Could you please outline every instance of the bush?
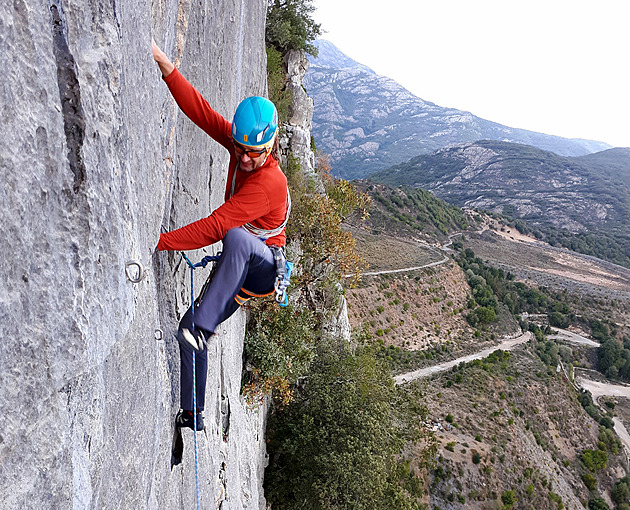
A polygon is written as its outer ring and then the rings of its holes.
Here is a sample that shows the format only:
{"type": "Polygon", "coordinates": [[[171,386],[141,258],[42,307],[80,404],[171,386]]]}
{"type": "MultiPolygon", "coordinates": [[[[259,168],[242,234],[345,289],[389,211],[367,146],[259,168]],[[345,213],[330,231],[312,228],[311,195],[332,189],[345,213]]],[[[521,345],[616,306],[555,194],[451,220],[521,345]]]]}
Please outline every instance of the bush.
{"type": "Polygon", "coordinates": [[[282,57],[279,51],[271,47],[267,47],[267,65],[268,87],[269,98],[275,105],[277,109],[280,123],[288,121],[290,113],[290,106],[293,100],[293,93],[286,88],[287,79],[282,57]]]}
{"type": "Polygon", "coordinates": [[[585,466],[591,471],[594,472],[606,468],[607,463],[608,459],[606,452],[599,450],[590,450],[586,449],[588,450],[584,450],[580,457],[585,466]]]}
{"type": "Polygon", "coordinates": [[[259,300],[253,304],[245,337],[245,350],[255,369],[250,379],[243,389],[243,393],[251,399],[262,396],[272,389],[277,391],[277,396],[286,403],[291,397],[290,385],[295,383],[298,377],[306,373],[313,357],[313,344],[317,335],[318,322],[310,311],[303,309],[297,309],[290,305],[285,308],[279,308],[274,302],[267,300],[259,300]]]}
{"type": "Polygon", "coordinates": [[[585,485],[589,490],[595,490],[597,486],[597,481],[595,477],[590,473],[584,473],[581,478],[585,485]]]}
{"type": "Polygon", "coordinates": [[[268,439],[270,462],[265,474],[265,496],[274,509],[302,508],[305,501],[312,509],[355,508],[417,508],[398,482],[395,456],[400,452],[405,442],[420,438],[421,422],[426,416],[426,409],[418,405],[419,395],[404,396],[403,390],[396,387],[386,365],[378,361],[370,350],[362,349],[353,354],[345,344],[319,347],[305,385],[296,392],[294,401],[283,409],[274,409],[270,417],[268,439]]]}
{"type": "Polygon", "coordinates": [[[482,306],[475,310],[474,314],[475,313],[480,323],[485,324],[491,323],[495,321],[497,317],[495,309],[491,307],[482,306]]]}
{"type": "Polygon", "coordinates": [[[506,509],[507,508],[511,508],[516,504],[517,500],[515,492],[512,490],[507,490],[502,494],[501,499],[506,509]]]}
{"type": "Polygon", "coordinates": [[[630,499],[630,489],[626,481],[618,481],[615,485],[611,493],[611,497],[614,502],[618,504],[627,503],[630,499]]]}
{"type": "Polygon", "coordinates": [[[591,510],[610,510],[609,506],[607,504],[603,498],[597,496],[590,499],[588,503],[588,509],[591,510]]]}
{"type": "Polygon", "coordinates": [[[568,317],[563,314],[559,312],[555,311],[548,315],[549,324],[554,327],[562,328],[566,328],[570,325],[570,321],[568,317]]]}
{"type": "Polygon", "coordinates": [[[356,251],[356,242],[352,235],[341,228],[341,222],[346,215],[358,208],[365,212],[369,206],[369,196],[360,193],[346,181],[336,181],[327,175],[323,175],[326,186],[326,194],[315,193],[310,183],[306,181],[298,161],[291,154],[287,160],[286,171],[292,198],[292,213],[287,228],[287,237],[299,245],[303,255],[300,265],[304,273],[300,283],[304,285],[315,282],[322,278],[321,270],[317,271],[317,267],[332,268],[337,276],[349,273],[358,277],[365,264],[356,251]]]}

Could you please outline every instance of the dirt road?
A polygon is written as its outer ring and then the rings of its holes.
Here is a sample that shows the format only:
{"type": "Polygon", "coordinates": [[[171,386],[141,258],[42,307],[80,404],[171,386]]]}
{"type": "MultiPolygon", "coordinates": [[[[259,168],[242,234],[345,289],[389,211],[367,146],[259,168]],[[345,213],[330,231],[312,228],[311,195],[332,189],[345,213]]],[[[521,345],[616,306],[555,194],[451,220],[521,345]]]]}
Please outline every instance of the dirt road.
{"type": "MultiPolygon", "coordinates": [[[[446,362],[399,375],[394,377],[396,384],[401,384],[412,381],[419,378],[427,377],[436,373],[448,370],[452,368],[460,363],[485,358],[493,352],[500,349],[505,350],[509,350],[515,346],[527,342],[531,337],[531,332],[526,332],[515,338],[506,337],[502,343],[470,355],[446,362]]],[[[558,329],[554,329],[558,334],[548,336],[549,339],[558,339],[589,346],[598,347],[599,343],[576,333],[566,330],[558,329]]],[[[630,387],[627,387],[628,395],[630,398],[630,387]]],[[[592,382],[595,384],[602,384],[592,382]]]]}
{"type": "MultiPolygon", "coordinates": [[[[361,276],[373,276],[377,275],[398,273],[403,272],[407,272],[422,269],[432,267],[442,264],[449,260],[449,256],[445,256],[442,260],[419,266],[400,269],[390,270],[385,270],[374,272],[367,272],[361,273],[361,276]]],[[[344,275],[348,277],[353,275],[344,275]]]]}
{"type": "MultiPolygon", "coordinates": [[[[598,398],[604,396],[616,396],[630,398],[630,386],[617,385],[590,380],[578,375],[574,381],[582,388],[590,392],[595,402],[597,402],[598,398]]],[[[614,429],[627,450],[630,455],[630,435],[622,422],[617,418],[613,418],[614,429]]]]}
{"type": "Polygon", "coordinates": [[[599,347],[600,344],[591,339],[585,337],[579,334],[566,330],[555,328],[552,329],[558,333],[556,334],[546,336],[550,339],[556,339],[563,340],[579,344],[586,345],[594,347],[599,347]]]}
{"type": "Polygon", "coordinates": [[[516,346],[526,342],[531,339],[532,333],[528,331],[515,338],[505,338],[503,342],[495,346],[491,347],[470,355],[429,367],[424,368],[395,376],[394,379],[396,384],[403,384],[421,378],[427,377],[436,373],[448,370],[462,362],[468,362],[477,359],[481,359],[486,357],[496,350],[510,350],[516,346]]]}
{"type": "Polygon", "coordinates": [[[594,400],[596,400],[600,397],[605,396],[620,396],[630,398],[630,386],[617,385],[595,381],[587,379],[582,376],[577,376],[575,380],[578,385],[584,389],[588,390],[592,395],[594,400]]]}

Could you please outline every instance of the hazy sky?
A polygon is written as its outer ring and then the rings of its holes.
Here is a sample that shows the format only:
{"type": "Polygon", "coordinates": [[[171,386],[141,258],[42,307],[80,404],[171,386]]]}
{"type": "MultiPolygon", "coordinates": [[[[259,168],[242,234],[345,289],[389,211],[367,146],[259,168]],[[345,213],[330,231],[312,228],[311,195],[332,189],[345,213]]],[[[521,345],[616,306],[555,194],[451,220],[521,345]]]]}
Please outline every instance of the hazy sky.
{"type": "Polygon", "coordinates": [[[469,111],[480,117],[509,126],[571,138],[581,138],[602,141],[614,146],[630,147],[630,0],[431,0],[312,0],[316,10],[312,15],[325,32],[322,37],[330,41],[349,57],[398,82],[417,96],[440,105],[469,111]]]}

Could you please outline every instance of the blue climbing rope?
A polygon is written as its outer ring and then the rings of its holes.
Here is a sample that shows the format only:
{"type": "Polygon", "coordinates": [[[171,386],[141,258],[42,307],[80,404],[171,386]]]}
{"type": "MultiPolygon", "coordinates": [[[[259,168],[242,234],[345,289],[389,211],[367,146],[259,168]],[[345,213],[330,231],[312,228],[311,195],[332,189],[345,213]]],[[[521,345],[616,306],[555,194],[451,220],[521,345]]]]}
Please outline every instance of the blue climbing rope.
{"type": "MultiPolygon", "coordinates": [[[[198,457],[197,428],[197,408],[196,385],[196,355],[194,349],[192,353],[193,385],[193,424],[194,446],[195,469],[196,491],[196,502],[197,510],[200,510],[199,468],[198,457]]],[[[198,267],[206,267],[209,262],[215,262],[219,260],[221,256],[220,251],[217,255],[204,257],[199,263],[193,264],[185,254],[180,252],[190,268],[191,307],[191,319],[193,333],[195,330],[194,315],[195,307],[194,284],[194,269],[198,267]]]]}
{"type": "MultiPolygon", "coordinates": [[[[195,469],[196,491],[196,500],[197,510],[200,510],[199,468],[198,461],[197,426],[197,408],[196,385],[196,355],[193,349],[192,358],[193,380],[193,424],[194,446],[195,469]]],[[[195,329],[194,318],[195,305],[194,286],[194,269],[197,267],[205,267],[210,262],[215,262],[219,260],[221,254],[214,256],[206,256],[198,264],[193,264],[186,255],[182,251],[182,255],[190,267],[191,306],[191,319],[193,333],[195,329]]]]}
{"type": "MultiPolygon", "coordinates": [[[[197,425],[197,409],[196,386],[196,357],[195,352],[193,349],[192,357],[193,379],[193,424],[194,446],[195,469],[196,491],[196,500],[197,510],[200,510],[199,470],[198,465],[197,425]]],[[[195,267],[185,255],[184,256],[185,260],[187,261],[190,267],[191,289],[191,317],[193,334],[195,329],[194,318],[195,301],[194,292],[194,278],[193,276],[195,267]]]]}

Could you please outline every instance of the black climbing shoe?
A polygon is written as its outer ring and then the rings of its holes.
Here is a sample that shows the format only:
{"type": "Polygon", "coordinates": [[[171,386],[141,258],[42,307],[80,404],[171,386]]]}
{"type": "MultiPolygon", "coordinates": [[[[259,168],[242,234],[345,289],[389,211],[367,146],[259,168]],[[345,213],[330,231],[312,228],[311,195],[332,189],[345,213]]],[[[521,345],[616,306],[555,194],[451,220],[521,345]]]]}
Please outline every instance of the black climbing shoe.
{"type": "MultiPolygon", "coordinates": [[[[180,410],[176,416],[176,427],[181,428],[187,428],[194,429],[194,419],[192,411],[186,410],[180,410]]],[[[203,417],[201,411],[197,411],[197,431],[200,431],[204,429],[203,417]]]]}
{"type": "Polygon", "coordinates": [[[206,333],[202,330],[197,328],[192,331],[186,328],[178,330],[177,336],[177,340],[182,344],[191,347],[196,351],[199,352],[204,350],[206,346],[207,342],[206,333]]]}

